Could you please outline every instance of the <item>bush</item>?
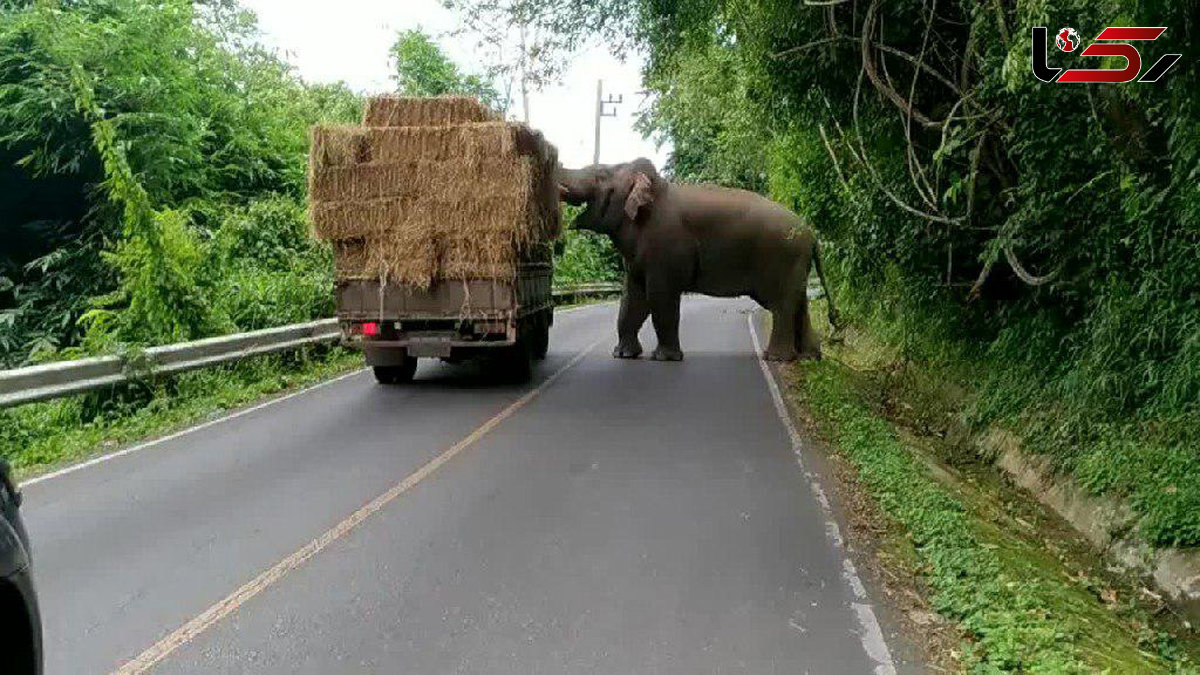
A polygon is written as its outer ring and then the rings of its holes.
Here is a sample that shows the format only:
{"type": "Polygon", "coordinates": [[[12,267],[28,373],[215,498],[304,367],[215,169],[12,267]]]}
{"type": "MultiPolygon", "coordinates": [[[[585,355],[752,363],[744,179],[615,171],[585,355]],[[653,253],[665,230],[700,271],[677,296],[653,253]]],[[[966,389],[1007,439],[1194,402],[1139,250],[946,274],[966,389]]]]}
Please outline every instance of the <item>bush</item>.
{"type": "Polygon", "coordinates": [[[616,251],[607,237],[583,230],[565,229],[560,245],[562,251],[555,258],[555,283],[563,285],[568,285],[599,282],[616,282],[622,279],[623,271],[620,255],[616,251]]]}
{"type": "Polygon", "coordinates": [[[0,361],[10,366],[80,344],[88,351],[109,351],[121,343],[155,343],[187,339],[311,314],[321,258],[314,248],[292,243],[260,241],[270,256],[300,255],[293,270],[258,265],[253,251],[237,252],[238,265],[213,266],[209,258],[231,253],[210,250],[210,240],[230,219],[271,220],[267,211],[254,209],[255,202],[292,201],[291,220],[297,224],[304,194],[308,127],[317,121],[352,121],[358,117],[360,99],[341,85],[307,86],[282,62],[258,46],[253,16],[231,3],[193,3],[186,0],[85,0],[71,3],[10,3],[0,7],[0,206],[6,246],[0,250],[0,361]],[[223,273],[271,305],[252,308],[256,298],[235,299],[223,273]]]}
{"type": "Polygon", "coordinates": [[[333,288],[332,257],[329,245],[309,237],[306,212],[300,203],[289,197],[274,197],[253,203],[249,207],[229,209],[210,244],[209,273],[216,280],[214,303],[239,330],[251,330],[333,316],[333,288]]]}

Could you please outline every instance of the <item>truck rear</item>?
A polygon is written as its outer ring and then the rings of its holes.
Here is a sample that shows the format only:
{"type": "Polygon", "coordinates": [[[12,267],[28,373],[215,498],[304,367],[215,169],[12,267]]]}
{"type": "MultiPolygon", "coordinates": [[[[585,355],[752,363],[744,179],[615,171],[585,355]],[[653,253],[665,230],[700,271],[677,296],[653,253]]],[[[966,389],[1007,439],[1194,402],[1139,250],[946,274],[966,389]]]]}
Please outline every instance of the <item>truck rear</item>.
{"type": "Polygon", "coordinates": [[[452,362],[480,358],[513,379],[528,378],[532,361],[545,355],[552,315],[552,242],[560,233],[556,150],[538,132],[522,124],[505,121],[473,99],[450,97],[425,99],[388,96],[368,99],[362,125],[318,125],[312,129],[309,176],[309,209],[314,235],[332,243],[337,315],[347,342],[361,349],[381,384],[411,382],[419,358],[438,358],[452,362]]]}
{"type": "Polygon", "coordinates": [[[339,281],[336,291],[337,314],[346,343],[362,350],[379,383],[399,385],[413,380],[419,358],[437,358],[453,363],[479,358],[508,379],[525,380],[530,376],[532,361],[544,358],[548,348],[550,326],[553,322],[552,271],[550,262],[522,262],[514,279],[439,280],[426,289],[362,280],[339,281]]]}

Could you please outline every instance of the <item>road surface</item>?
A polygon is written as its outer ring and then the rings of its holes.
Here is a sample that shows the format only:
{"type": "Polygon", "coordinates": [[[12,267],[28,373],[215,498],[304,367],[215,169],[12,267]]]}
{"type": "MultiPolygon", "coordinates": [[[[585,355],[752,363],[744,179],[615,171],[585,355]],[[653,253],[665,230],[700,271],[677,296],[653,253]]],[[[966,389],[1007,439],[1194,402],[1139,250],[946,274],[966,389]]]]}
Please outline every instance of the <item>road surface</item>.
{"type": "Polygon", "coordinates": [[[48,673],[156,672],[217,673],[892,673],[891,657],[854,569],[834,543],[838,535],[797,460],[753,347],[746,300],[688,299],[683,310],[684,362],[618,361],[608,356],[614,337],[615,306],[600,305],[560,314],[554,327],[551,353],[528,386],[484,383],[475,370],[423,362],[413,387],[381,387],[364,371],[158,444],[25,486],[24,513],[31,536],[44,617],[48,673]]]}

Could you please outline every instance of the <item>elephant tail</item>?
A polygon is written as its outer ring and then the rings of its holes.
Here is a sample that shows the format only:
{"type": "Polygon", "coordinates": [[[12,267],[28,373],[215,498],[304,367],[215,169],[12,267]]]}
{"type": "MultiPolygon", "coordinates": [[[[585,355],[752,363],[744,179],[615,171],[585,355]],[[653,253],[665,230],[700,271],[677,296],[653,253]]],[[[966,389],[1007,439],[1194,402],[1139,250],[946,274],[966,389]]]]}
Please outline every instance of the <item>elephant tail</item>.
{"type": "Polygon", "coordinates": [[[815,268],[823,291],[827,300],[828,320],[835,333],[841,329],[841,324],[839,315],[835,306],[834,299],[827,284],[823,269],[820,252],[820,247],[818,242],[814,236],[813,242],[812,255],[813,264],[815,268]]]}

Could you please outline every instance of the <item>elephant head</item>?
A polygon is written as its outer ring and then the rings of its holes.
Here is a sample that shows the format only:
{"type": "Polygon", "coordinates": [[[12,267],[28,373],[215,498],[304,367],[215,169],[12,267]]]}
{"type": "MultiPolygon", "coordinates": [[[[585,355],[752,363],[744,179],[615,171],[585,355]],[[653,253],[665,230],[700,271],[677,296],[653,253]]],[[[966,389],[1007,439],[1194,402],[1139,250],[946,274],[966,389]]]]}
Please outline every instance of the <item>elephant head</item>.
{"type": "Polygon", "coordinates": [[[649,160],[641,158],[628,163],[616,165],[598,165],[576,170],[559,169],[560,199],[572,205],[587,204],[585,210],[575,221],[576,227],[611,235],[616,234],[623,225],[636,221],[643,210],[652,205],[656,197],[662,193],[665,183],[649,160]]]}

